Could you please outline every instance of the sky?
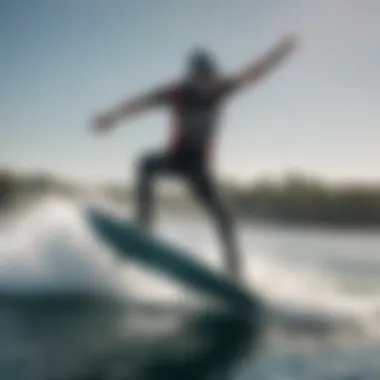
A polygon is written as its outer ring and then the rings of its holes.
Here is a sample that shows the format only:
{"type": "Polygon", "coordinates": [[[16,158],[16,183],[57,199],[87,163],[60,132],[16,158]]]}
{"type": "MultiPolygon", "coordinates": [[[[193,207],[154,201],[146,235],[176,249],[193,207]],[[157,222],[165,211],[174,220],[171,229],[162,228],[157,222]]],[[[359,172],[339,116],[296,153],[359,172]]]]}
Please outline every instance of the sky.
{"type": "Polygon", "coordinates": [[[380,35],[380,3],[376,0],[122,0],[0,0],[0,165],[27,172],[43,171],[70,178],[86,180],[112,180],[129,181],[133,178],[135,161],[148,150],[160,148],[166,141],[171,115],[164,110],[156,110],[135,120],[122,123],[110,134],[96,136],[90,131],[89,122],[93,116],[127,98],[182,76],[187,53],[195,46],[206,46],[217,56],[224,72],[228,75],[250,63],[272,46],[286,33],[296,34],[299,39],[299,50],[263,81],[231,99],[223,113],[221,141],[214,160],[219,176],[246,183],[260,177],[277,177],[289,172],[297,172],[336,181],[378,181],[380,157],[380,45],[377,40],[380,35]]]}

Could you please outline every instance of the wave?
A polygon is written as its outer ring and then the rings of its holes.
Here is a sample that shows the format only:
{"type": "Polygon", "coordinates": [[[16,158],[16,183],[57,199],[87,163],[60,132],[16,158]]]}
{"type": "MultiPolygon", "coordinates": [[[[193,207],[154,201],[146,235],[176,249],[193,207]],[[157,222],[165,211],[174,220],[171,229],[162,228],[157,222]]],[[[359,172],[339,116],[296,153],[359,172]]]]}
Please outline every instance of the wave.
{"type": "MultiPolygon", "coordinates": [[[[82,211],[86,203],[67,201],[57,198],[48,198],[35,205],[21,217],[2,227],[0,234],[0,295],[6,292],[60,294],[64,293],[121,295],[127,297],[172,301],[182,301],[190,297],[197,299],[184,289],[178,288],[165,278],[142,268],[129,261],[122,265],[116,255],[94,237],[84,220],[82,211]]],[[[291,335],[304,334],[314,337],[331,336],[336,333],[359,334],[367,338],[380,337],[379,323],[380,297],[365,295],[355,296],[341,292],[337,285],[335,278],[314,268],[306,268],[277,261],[275,256],[258,248],[253,250],[251,240],[242,236],[245,251],[251,254],[244,256],[245,279],[251,288],[262,295],[266,301],[268,312],[268,322],[279,330],[291,335]]],[[[198,221],[182,219],[180,223],[164,216],[157,232],[163,234],[168,240],[180,244],[209,264],[221,268],[220,259],[215,248],[215,242],[198,221]],[[197,250],[193,249],[193,241],[197,241],[197,250]]]]}

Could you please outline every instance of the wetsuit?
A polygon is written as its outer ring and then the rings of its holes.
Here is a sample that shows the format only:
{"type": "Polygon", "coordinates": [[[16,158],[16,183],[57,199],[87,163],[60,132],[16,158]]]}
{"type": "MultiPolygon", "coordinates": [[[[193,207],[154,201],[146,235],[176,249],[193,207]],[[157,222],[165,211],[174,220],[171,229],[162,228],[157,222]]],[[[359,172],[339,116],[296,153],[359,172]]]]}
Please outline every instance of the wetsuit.
{"type": "Polygon", "coordinates": [[[203,204],[215,221],[224,249],[228,266],[233,272],[237,272],[237,250],[231,218],[220,199],[214,177],[210,170],[209,163],[210,150],[216,133],[218,113],[221,102],[231,93],[235,86],[232,82],[227,81],[208,89],[197,89],[187,82],[158,91],[148,98],[152,105],[162,105],[171,108],[173,119],[173,133],[168,149],[161,152],[148,154],[141,159],[139,167],[137,191],[138,197],[138,213],[137,218],[140,225],[148,230],[151,225],[153,200],[152,187],[156,175],[168,174],[177,176],[187,181],[196,196],[203,204]]]}

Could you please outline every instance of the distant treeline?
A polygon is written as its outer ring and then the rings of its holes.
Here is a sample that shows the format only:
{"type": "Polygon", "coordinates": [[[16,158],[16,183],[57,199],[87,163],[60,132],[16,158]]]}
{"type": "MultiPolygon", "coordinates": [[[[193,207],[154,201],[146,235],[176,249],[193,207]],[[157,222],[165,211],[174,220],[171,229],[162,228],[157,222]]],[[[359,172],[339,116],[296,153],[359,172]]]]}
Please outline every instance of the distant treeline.
{"type": "Polygon", "coordinates": [[[298,224],[312,224],[348,227],[380,227],[380,185],[367,185],[357,184],[335,185],[323,183],[300,176],[291,176],[281,182],[265,181],[243,188],[231,187],[229,193],[232,205],[239,215],[249,218],[298,224]]]}
{"type": "MultiPolygon", "coordinates": [[[[230,205],[236,214],[245,219],[307,225],[317,225],[348,227],[380,227],[380,185],[349,184],[339,185],[333,185],[310,179],[301,175],[292,175],[280,181],[270,181],[266,180],[258,181],[250,186],[239,186],[231,184],[224,186],[225,193],[230,205]]],[[[31,194],[39,196],[48,193],[57,193],[74,196],[82,190],[77,186],[48,175],[31,175],[27,176],[17,175],[8,171],[0,171],[0,200],[11,199],[31,194]]],[[[165,193],[159,201],[167,207],[185,209],[192,205],[193,201],[187,198],[187,194],[182,195],[165,193]]],[[[134,194],[121,186],[108,185],[101,188],[102,192],[111,199],[121,202],[132,199],[134,194]]]]}
{"type": "Polygon", "coordinates": [[[50,193],[58,193],[64,195],[72,196],[78,194],[79,190],[77,186],[62,180],[56,178],[48,174],[39,174],[21,175],[8,170],[0,170],[0,206],[5,206],[25,197],[35,197],[50,193]]]}

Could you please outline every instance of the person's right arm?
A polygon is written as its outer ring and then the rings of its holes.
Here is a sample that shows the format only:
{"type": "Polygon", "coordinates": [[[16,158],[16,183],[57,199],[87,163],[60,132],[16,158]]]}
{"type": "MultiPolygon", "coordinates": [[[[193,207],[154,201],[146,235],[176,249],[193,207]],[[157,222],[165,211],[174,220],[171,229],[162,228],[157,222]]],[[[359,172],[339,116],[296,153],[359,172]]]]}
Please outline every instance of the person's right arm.
{"type": "Polygon", "coordinates": [[[114,126],[123,119],[129,119],[144,113],[156,106],[166,104],[170,101],[174,91],[174,87],[166,87],[139,97],[133,98],[122,102],[116,106],[96,116],[92,122],[92,127],[96,130],[107,130],[114,126]]]}

